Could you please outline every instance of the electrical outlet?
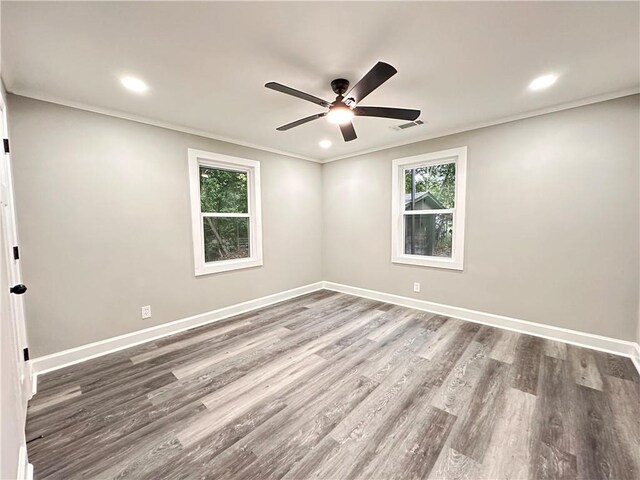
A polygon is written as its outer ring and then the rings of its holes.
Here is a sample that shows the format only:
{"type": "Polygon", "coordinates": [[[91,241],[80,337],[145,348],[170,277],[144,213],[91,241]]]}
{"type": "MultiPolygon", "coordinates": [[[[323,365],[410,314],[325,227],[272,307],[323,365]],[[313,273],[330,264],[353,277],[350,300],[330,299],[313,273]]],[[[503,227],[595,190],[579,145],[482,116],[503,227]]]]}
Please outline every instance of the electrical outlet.
{"type": "Polygon", "coordinates": [[[420,283],[418,282],[414,282],[413,286],[413,290],[415,293],[419,293],[420,291],[420,283]]]}
{"type": "Polygon", "coordinates": [[[152,306],[149,305],[141,307],[141,315],[142,319],[147,319],[151,317],[151,307],[152,306]]]}

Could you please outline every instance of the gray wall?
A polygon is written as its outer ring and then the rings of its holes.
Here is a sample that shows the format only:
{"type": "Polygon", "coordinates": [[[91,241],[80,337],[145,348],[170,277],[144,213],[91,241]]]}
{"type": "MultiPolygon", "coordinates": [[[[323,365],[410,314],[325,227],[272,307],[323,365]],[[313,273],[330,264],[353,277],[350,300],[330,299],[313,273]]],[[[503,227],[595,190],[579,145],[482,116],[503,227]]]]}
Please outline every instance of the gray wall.
{"type": "Polygon", "coordinates": [[[635,340],[638,319],[639,269],[639,99],[637,95],[390,149],[323,165],[324,280],[452,305],[627,340],[635,340]],[[465,269],[460,272],[390,263],[391,159],[467,145],[468,153],[465,269]],[[422,282],[422,293],[412,293],[413,281],[422,282]]]}
{"type": "Polygon", "coordinates": [[[16,96],[8,96],[23,272],[29,291],[26,300],[28,332],[35,357],[311,283],[326,280],[634,341],[638,330],[639,281],[639,96],[634,96],[373,153],[322,165],[217,141],[16,96]],[[390,187],[391,159],[465,145],[469,146],[465,267],[463,272],[390,264],[390,187]],[[264,267],[197,278],[193,275],[186,150],[190,147],[262,160],[264,252],[264,267]],[[154,317],[140,320],[140,307],[151,303],[154,317]],[[423,283],[420,295],[411,292],[414,280],[423,283]]]}
{"type": "Polygon", "coordinates": [[[33,356],[40,356],[226,306],[321,280],[321,168],[319,164],[93,113],[10,95],[9,106],[23,277],[30,291],[25,295],[28,334],[33,356]],[[261,160],[264,262],[262,267],[195,278],[193,269],[187,155],[188,147],[261,160]],[[141,321],[140,306],[151,304],[153,318],[141,321]]]}

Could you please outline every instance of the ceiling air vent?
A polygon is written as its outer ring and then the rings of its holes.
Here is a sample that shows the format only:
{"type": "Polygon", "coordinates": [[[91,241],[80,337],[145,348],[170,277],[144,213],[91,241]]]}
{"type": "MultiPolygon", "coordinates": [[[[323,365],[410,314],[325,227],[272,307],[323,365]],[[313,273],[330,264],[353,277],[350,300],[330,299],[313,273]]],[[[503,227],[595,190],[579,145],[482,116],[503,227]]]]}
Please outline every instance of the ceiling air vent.
{"type": "Polygon", "coordinates": [[[410,122],[396,126],[390,127],[393,129],[399,131],[409,128],[425,124],[422,120],[416,120],[411,122],[410,122]]]}

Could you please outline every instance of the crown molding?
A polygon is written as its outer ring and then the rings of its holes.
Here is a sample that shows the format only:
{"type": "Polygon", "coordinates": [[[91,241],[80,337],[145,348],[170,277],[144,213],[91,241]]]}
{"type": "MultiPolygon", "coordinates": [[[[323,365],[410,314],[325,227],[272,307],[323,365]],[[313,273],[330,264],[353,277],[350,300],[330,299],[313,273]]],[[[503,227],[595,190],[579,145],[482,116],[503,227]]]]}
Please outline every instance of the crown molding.
{"type": "Polygon", "coordinates": [[[640,87],[636,87],[564,103],[542,109],[533,110],[523,113],[482,122],[471,123],[455,128],[438,130],[425,134],[425,135],[409,141],[400,141],[384,146],[364,150],[350,154],[339,156],[324,160],[320,162],[324,164],[336,161],[355,157],[402,146],[410,145],[424,141],[488,127],[512,122],[538,116],[602,102],[640,93],[640,87]]]}
{"type": "Polygon", "coordinates": [[[232,138],[222,136],[203,130],[196,129],[110,109],[68,100],[49,94],[29,89],[13,88],[6,91],[12,94],[91,112],[123,119],[225,142],[254,149],[321,164],[352,158],[398,147],[410,145],[433,139],[530,118],[610,100],[640,93],[640,87],[636,87],[589,97],[544,108],[491,120],[466,124],[456,128],[437,130],[414,139],[409,139],[326,159],[320,159],[303,156],[292,152],[276,149],[232,138]]]}
{"type": "Polygon", "coordinates": [[[210,132],[167,122],[152,119],[147,117],[131,114],[116,110],[86,104],[65,99],[52,95],[28,89],[13,88],[6,91],[11,94],[91,112],[140,123],[198,136],[276,154],[317,163],[322,163],[320,160],[281,150],[263,146],[228,137],[221,136],[210,132]]]}

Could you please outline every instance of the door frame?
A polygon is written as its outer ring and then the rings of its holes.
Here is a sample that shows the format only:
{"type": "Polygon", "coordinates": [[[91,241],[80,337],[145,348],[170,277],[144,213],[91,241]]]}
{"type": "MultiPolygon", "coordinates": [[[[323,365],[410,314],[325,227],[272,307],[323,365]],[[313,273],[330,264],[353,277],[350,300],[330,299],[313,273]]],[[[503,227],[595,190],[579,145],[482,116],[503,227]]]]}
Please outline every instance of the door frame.
{"type": "MultiPolygon", "coordinates": [[[[0,215],[1,228],[4,239],[4,251],[0,253],[5,256],[8,272],[2,272],[2,275],[7,275],[7,281],[10,286],[22,283],[22,276],[19,258],[14,258],[14,246],[19,248],[11,158],[11,153],[6,151],[2,146],[2,161],[0,165],[0,207],[2,211],[0,215]]],[[[31,365],[25,356],[24,350],[28,348],[25,319],[23,295],[9,294],[9,309],[11,313],[13,330],[16,349],[15,353],[17,373],[19,383],[22,413],[26,419],[26,409],[28,400],[35,394],[35,385],[31,365]]],[[[0,95],[0,133],[3,139],[9,139],[6,104],[4,95],[0,95]]]]}

